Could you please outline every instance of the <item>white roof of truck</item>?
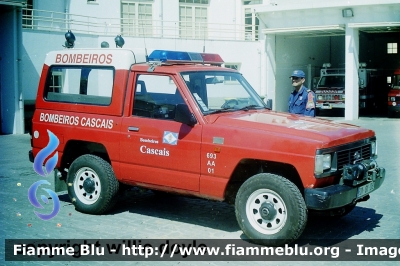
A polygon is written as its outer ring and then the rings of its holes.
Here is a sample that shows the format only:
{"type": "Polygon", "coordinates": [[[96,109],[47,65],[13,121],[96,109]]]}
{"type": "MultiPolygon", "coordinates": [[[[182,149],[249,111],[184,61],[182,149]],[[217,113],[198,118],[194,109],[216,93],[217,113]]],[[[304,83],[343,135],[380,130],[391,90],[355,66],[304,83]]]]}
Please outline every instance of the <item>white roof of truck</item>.
{"type": "Polygon", "coordinates": [[[104,48],[100,49],[96,49],[67,49],[56,51],[52,51],[48,53],[45,60],[45,64],[49,66],[52,65],[91,65],[112,66],[116,69],[129,69],[132,64],[146,62],[145,50],[136,52],[128,49],[114,49],[104,48]]]}

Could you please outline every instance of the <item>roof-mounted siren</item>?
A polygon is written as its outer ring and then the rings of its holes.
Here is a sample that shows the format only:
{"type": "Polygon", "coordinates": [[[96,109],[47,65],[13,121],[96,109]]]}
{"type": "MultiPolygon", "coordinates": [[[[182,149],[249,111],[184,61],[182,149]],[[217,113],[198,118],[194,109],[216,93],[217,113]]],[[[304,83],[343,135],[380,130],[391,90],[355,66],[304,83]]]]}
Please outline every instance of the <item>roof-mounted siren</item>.
{"type": "Polygon", "coordinates": [[[64,47],[68,48],[72,48],[74,47],[74,43],[76,39],[74,35],[71,31],[72,30],[68,30],[66,34],[65,32],[65,39],[66,39],[64,47]]]}
{"type": "Polygon", "coordinates": [[[199,53],[192,53],[180,51],[158,50],[154,50],[149,56],[149,61],[160,62],[167,64],[166,63],[201,63],[204,61],[199,53]]]}
{"type": "Polygon", "coordinates": [[[107,41],[103,41],[101,44],[101,48],[109,48],[109,43],[107,41]]]}
{"type": "Polygon", "coordinates": [[[363,62],[361,63],[359,63],[359,68],[361,69],[366,68],[367,64],[363,62]]]}
{"type": "Polygon", "coordinates": [[[324,67],[326,69],[331,67],[331,63],[324,63],[323,65],[323,69],[324,67]]]}
{"type": "Polygon", "coordinates": [[[201,53],[201,55],[203,59],[204,64],[208,64],[212,65],[221,66],[224,62],[220,55],[219,54],[205,53],[201,53]]]}
{"type": "Polygon", "coordinates": [[[212,64],[219,65],[223,64],[223,61],[219,55],[215,54],[202,53],[192,52],[177,51],[161,50],[154,50],[148,57],[149,62],[159,62],[165,64],[171,63],[180,64],[190,63],[195,64],[212,64]]]}
{"type": "Polygon", "coordinates": [[[116,44],[117,49],[118,48],[122,48],[125,42],[121,35],[117,35],[114,40],[116,44]]]}
{"type": "Polygon", "coordinates": [[[321,77],[327,75],[328,70],[327,69],[331,67],[331,64],[329,63],[323,63],[323,67],[320,71],[320,75],[321,77]]]}

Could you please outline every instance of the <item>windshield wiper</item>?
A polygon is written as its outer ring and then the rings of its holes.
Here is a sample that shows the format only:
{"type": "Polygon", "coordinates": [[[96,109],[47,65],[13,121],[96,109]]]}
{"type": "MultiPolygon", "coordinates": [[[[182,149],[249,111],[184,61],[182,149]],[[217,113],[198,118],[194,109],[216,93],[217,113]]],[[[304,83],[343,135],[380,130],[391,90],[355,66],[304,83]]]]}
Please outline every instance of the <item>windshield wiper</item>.
{"type": "Polygon", "coordinates": [[[248,105],[243,107],[239,109],[236,110],[246,110],[244,111],[259,109],[259,108],[263,108],[262,106],[254,105],[248,105]]]}
{"type": "Polygon", "coordinates": [[[259,108],[263,108],[262,106],[254,105],[249,105],[241,108],[237,108],[227,107],[212,111],[211,111],[205,114],[207,115],[210,114],[214,114],[226,112],[239,111],[246,110],[244,111],[259,109],[259,108]]]}
{"type": "Polygon", "coordinates": [[[215,114],[219,113],[228,112],[239,110],[240,109],[237,109],[229,107],[225,107],[225,108],[220,109],[208,112],[207,114],[206,112],[206,115],[211,114],[215,114]]]}

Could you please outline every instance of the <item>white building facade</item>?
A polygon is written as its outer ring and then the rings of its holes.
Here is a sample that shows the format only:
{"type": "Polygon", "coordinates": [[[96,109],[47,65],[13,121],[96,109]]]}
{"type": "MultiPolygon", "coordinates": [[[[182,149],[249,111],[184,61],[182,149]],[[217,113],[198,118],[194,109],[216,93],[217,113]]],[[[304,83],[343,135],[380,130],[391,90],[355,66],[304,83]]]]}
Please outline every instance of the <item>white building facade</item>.
{"type": "MultiPolygon", "coordinates": [[[[69,0],[46,0],[0,1],[2,16],[6,21],[0,26],[5,33],[0,37],[5,48],[1,52],[0,100],[1,134],[24,133],[29,109],[34,105],[38,83],[45,56],[49,51],[63,49],[65,31],[70,30],[76,35],[75,48],[99,47],[106,40],[113,48],[115,35],[121,34],[125,40],[124,48],[135,50],[146,49],[149,53],[154,49],[163,49],[219,53],[224,60],[226,67],[237,68],[246,78],[260,95],[272,101],[274,110],[287,112],[287,100],[292,88],[288,78],[294,69],[303,69],[307,74],[306,82],[308,87],[312,86],[312,78],[316,76],[323,63],[329,62],[346,68],[346,104],[345,119],[358,119],[358,81],[357,72],[361,48],[360,43],[370,47],[370,34],[385,34],[379,37],[379,45],[388,42],[392,44],[397,43],[394,32],[400,33],[400,1],[382,1],[357,0],[352,1],[262,0],[249,1],[239,0],[87,0],[83,1],[69,0]]],[[[391,64],[400,64],[398,54],[394,54],[391,64]]],[[[378,59],[372,58],[373,64],[377,64],[378,59]]]]}

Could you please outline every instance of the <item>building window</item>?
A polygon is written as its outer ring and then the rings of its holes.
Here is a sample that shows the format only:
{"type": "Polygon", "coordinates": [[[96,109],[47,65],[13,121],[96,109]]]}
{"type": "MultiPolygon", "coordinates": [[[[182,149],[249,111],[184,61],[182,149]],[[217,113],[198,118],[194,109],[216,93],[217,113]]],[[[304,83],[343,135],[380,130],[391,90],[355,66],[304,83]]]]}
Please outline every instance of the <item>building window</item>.
{"type": "Polygon", "coordinates": [[[250,40],[254,41],[258,40],[258,34],[259,20],[256,16],[255,12],[250,8],[245,8],[245,40],[250,40]]]}
{"type": "Polygon", "coordinates": [[[263,0],[255,0],[251,1],[243,1],[243,4],[246,5],[252,5],[259,4],[263,4],[263,0]]]}
{"type": "Polygon", "coordinates": [[[28,0],[26,6],[26,8],[22,9],[22,27],[24,28],[33,29],[33,0],[28,0]]]}
{"type": "Polygon", "coordinates": [[[207,5],[209,4],[209,0],[179,0],[180,3],[196,4],[207,4],[207,5]]]}
{"type": "Polygon", "coordinates": [[[50,80],[48,86],[48,92],[53,92],[60,93],[62,88],[63,80],[63,75],[62,71],[52,71],[50,78],[50,80]]]}
{"type": "Polygon", "coordinates": [[[121,29],[122,35],[129,36],[152,36],[152,5],[153,0],[140,0],[135,1],[123,0],[121,3],[121,29]]]}
{"type": "Polygon", "coordinates": [[[207,6],[210,0],[179,0],[180,2],[179,13],[180,11],[180,37],[183,38],[200,39],[204,39],[208,37],[207,30],[207,11],[208,13],[207,6]]]}
{"type": "MultiPolygon", "coordinates": [[[[240,71],[241,63],[224,63],[224,67],[227,68],[233,69],[239,71],[240,71]]],[[[228,76],[228,75],[224,77],[224,83],[238,83],[238,81],[237,79],[233,79],[232,76],[228,76]]]]}
{"type": "Polygon", "coordinates": [[[224,66],[227,68],[233,69],[235,70],[240,71],[240,69],[241,63],[224,63],[224,66]]]}
{"type": "Polygon", "coordinates": [[[254,41],[258,40],[259,35],[258,37],[259,20],[255,13],[253,8],[249,8],[246,6],[251,5],[259,5],[263,4],[263,0],[259,0],[247,1],[243,0],[244,12],[245,36],[245,40],[249,40],[254,41]]]}
{"type": "Polygon", "coordinates": [[[388,43],[387,46],[387,53],[390,54],[397,54],[397,43],[388,43]]]}

